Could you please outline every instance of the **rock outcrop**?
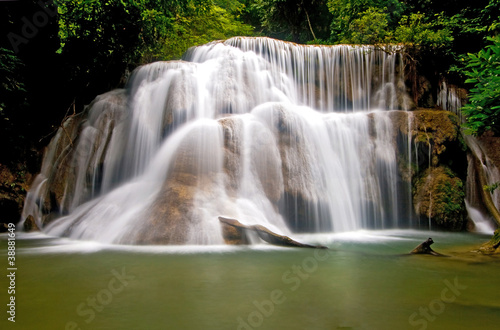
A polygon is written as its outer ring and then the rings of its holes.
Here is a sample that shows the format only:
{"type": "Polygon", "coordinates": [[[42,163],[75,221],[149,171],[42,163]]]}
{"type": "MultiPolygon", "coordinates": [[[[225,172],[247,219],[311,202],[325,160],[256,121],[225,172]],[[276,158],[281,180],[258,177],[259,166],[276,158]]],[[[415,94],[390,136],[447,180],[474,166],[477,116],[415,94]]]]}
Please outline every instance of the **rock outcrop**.
{"type": "Polygon", "coordinates": [[[464,201],[465,193],[466,166],[467,162],[466,153],[467,148],[460,134],[458,118],[453,112],[426,109],[409,112],[395,112],[391,113],[394,125],[398,128],[395,133],[400,152],[399,167],[403,179],[412,184],[413,206],[416,215],[427,227],[430,219],[432,226],[447,230],[465,230],[467,223],[467,214],[464,201]],[[408,137],[413,149],[410,160],[408,156],[407,142],[408,137]]]}

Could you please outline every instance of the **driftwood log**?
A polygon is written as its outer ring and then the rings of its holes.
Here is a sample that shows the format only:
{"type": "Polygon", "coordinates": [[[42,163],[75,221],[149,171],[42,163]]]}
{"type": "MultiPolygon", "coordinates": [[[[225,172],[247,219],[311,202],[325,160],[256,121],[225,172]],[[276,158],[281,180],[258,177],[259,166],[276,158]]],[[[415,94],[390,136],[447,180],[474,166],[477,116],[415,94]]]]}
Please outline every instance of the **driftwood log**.
{"type": "Polygon", "coordinates": [[[446,256],[437,252],[435,252],[430,246],[435,242],[431,239],[433,238],[428,238],[427,240],[420,244],[411,251],[410,254],[428,254],[436,256],[446,256]]]}
{"type": "Polygon", "coordinates": [[[241,223],[235,219],[219,216],[218,218],[221,224],[224,238],[227,244],[248,244],[249,240],[247,234],[248,231],[252,231],[256,233],[258,237],[267,242],[274,245],[293,247],[318,248],[326,249],[326,246],[304,244],[296,241],[287,236],[277,234],[262,225],[256,225],[248,226],[241,223]]]}

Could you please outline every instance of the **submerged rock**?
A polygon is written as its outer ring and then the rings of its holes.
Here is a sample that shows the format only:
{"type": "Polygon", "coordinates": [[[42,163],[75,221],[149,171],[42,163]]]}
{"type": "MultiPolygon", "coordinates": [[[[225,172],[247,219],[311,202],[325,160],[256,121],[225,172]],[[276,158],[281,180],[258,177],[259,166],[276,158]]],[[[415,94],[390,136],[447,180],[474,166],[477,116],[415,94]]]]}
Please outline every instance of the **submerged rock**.
{"type": "Polygon", "coordinates": [[[29,215],[25,220],[23,225],[23,229],[27,232],[37,231],[41,230],[38,227],[34,218],[32,215],[29,215]]]}

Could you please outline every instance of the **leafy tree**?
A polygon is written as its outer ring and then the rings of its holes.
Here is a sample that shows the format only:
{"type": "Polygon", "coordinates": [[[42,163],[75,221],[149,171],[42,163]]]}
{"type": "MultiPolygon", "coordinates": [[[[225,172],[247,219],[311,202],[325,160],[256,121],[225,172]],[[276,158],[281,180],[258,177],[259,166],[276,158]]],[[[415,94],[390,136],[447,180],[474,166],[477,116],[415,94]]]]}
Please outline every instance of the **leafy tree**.
{"type": "Polygon", "coordinates": [[[131,1],[109,0],[67,0],[60,3],[58,8],[59,14],[59,27],[60,47],[58,51],[63,70],[62,79],[67,83],[66,87],[70,96],[66,108],[73,102],[78,112],[96,96],[118,86],[122,76],[131,63],[137,63],[140,58],[142,41],[147,40],[147,36],[141,32],[147,27],[142,22],[141,11],[138,5],[131,1]]]}
{"type": "Polygon", "coordinates": [[[392,30],[397,23],[403,11],[403,6],[401,2],[397,0],[327,0],[328,9],[332,15],[330,41],[333,43],[354,43],[359,40],[360,34],[364,29],[372,35],[367,39],[373,39],[374,35],[372,28],[383,28],[385,31],[380,31],[374,34],[382,34],[384,38],[388,31],[392,30]],[[376,22],[369,22],[370,17],[376,19],[376,22]],[[382,12],[386,15],[385,19],[381,16],[382,12]]]}
{"type": "Polygon", "coordinates": [[[381,8],[369,7],[367,10],[361,13],[359,18],[353,20],[350,26],[350,34],[349,43],[360,44],[373,44],[386,42],[391,35],[391,33],[388,29],[388,21],[387,16],[381,8]]]}
{"type": "Polygon", "coordinates": [[[430,50],[437,51],[437,50],[450,47],[453,38],[450,31],[435,20],[428,20],[424,14],[417,12],[408,16],[404,15],[401,19],[399,26],[396,29],[394,35],[394,41],[411,47],[418,46],[422,50],[430,50]]]}
{"type": "Polygon", "coordinates": [[[490,129],[496,136],[500,135],[500,36],[486,38],[492,43],[475,54],[468,54],[468,58],[465,73],[468,78],[465,82],[474,85],[470,90],[468,103],[462,109],[467,121],[466,125],[468,129],[467,132],[474,135],[481,135],[490,129]]]}
{"type": "Polygon", "coordinates": [[[86,103],[94,96],[117,86],[126,70],[146,62],[179,58],[189,47],[201,44],[217,39],[223,39],[237,35],[248,35],[252,33],[251,27],[242,23],[237,17],[245,6],[236,0],[181,0],[175,1],[153,0],[68,0],[61,3],[59,20],[61,44],[60,52],[67,66],[68,78],[73,84],[72,90],[77,94],[88,95],[78,103],[86,103]],[[215,4],[227,7],[227,10],[215,4]]]}
{"type": "Polygon", "coordinates": [[[232,4],[229,11],[218,6],[212,6],[203,11],[187,17],[177,17],[173,22],[171,28],[164,37],[166,41],[163,45],[160,58],[167,59],[180,58],[186,50],[190,47],[207,43],[214,40],[221,40],[236,36],[248,36],[253,34],[253,28],[249,25],[245,24],[237,19],[238,16],[243,7],[232,4]]]}
{"type": "Polygon", "coordinates": [[[275,37],[296,42],[305,42],[311,40],[327,39],[329,32],[327,27],[331,19],[326,6],[327,0],[252,0],[249,6],[252,11],[258,15],[265,34],[275,37]]]}

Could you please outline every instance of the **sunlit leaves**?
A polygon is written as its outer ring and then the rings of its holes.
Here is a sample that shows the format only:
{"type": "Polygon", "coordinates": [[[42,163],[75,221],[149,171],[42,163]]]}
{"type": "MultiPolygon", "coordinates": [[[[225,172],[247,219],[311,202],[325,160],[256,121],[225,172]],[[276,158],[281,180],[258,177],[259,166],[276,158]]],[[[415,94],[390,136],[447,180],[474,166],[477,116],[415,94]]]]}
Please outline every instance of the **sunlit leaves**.
{"type": "Polygon", "coordinates": [[[396,42],[410,45],[434,49],[450,46],[453,39],[451,32],[447,28],[442,28],[436,20],[430,20],[422,13],[416,12],[418,13],[413,13],[408,16],[403,16],[398,27],[396,29],[394,34],[396,42]]]}

